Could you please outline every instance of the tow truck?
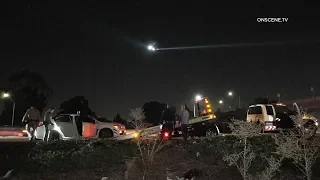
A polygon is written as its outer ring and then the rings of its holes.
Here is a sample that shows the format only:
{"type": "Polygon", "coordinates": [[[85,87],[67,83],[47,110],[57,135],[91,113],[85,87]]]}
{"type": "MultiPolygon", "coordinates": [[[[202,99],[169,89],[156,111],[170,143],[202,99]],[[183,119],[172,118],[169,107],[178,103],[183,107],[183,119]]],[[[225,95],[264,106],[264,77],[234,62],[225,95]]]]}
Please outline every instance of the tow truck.
{"type": "MultiPolygon", "coordinates": [[[[208,97],[203,97],[205,98],[198,98],[195,102],[193,106],[194,107],[193,111],[189,112],[190,120],[189,118],[188,129],[189,134],[191,137],[196,136],[205,136],[209,133],[215,133],[216,135],[219,134],[219,130],[214,121],[216,117],[213,112],[212,106],[210,102],[208,97]]],[[[159,136],[163,139],[167,139],[171,137],[172,136],[179,136],[182,134],[181,127],[181,123],[177,121],[175,125],[174,124],[174,129],[173,134],[169,134],[169,132],[165,127],[165,123],[160,126],[161,131],[159,136]]]]}
{"type": "MultiPolygon", "coordinates": [[[[206,136],[209,132],[213,132],[216,134],[220,133],[218,128],[213,121],[217,118],[216,117],[213,112],[211,103],[210,102],[208,97],[203,97],[205,98],[198,98],[195,102],[193,108],[194,106],[194,108],[193,112],[189,112],[190,117],[188,125],[189,136],[206,136]]],[[[163,139],[168,139],[172,137],[176,137],[182,135],[181,127],[181,123],[177,121],[174,127],[172,134],[171,135],[166,127],[166,123],[165,122],[162,124],[148,128],[144,129],[141,131],[134,134],[133,136],[137,138],[138,137],[145,137],[154,134],[160,134],[160,138],[163,139]]]]}

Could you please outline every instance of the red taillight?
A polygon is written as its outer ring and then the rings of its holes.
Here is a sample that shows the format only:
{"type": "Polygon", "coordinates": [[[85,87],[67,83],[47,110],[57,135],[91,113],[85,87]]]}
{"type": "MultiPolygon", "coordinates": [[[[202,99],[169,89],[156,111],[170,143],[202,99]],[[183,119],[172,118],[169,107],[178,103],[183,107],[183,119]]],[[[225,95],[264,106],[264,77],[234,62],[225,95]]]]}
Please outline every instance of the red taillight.
{"type": "Polygon", "coordinates": [[[165,137],[169,137],[169,133],[167,132],[165,132],[164,135],[165,137]]]}
{"type": "Polygon", "coordinates": [[[43,124],[39,123],[38,126],[39,127],[43,126],[43,124]]]}
{"type": "Polygon", "coordinates": [[[23,137],[23,133],[18,133],[19,138],[20,137],[23,137]]]}

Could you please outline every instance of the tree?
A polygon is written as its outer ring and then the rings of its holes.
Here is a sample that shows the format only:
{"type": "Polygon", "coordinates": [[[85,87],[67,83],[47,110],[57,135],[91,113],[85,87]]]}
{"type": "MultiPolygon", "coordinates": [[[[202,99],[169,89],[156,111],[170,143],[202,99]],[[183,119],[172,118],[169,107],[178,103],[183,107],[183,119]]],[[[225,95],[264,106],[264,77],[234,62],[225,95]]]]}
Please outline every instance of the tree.
{"type": "MultiPolygon", "coordinates": [[[[148,139],[144,140],[140,138],[136,138],[135,141],[139,151],[143,167],[143,178],[141,179],[145,179],[145,177],[147,177],[146,179],[152,179],[148,177],[152,174],[151,169],[155,162],[155,156],[164,146],[164,145],[163,141],[159,139],[159,136],[158,136],[152,140],[148,140],[148,139]]],[[[139,135],[137,136],[143,136],[145,128],[146,128],[145,125],[144,121],[145,117],[145,111],[141,108],[137,108],[135,109],[131,109],[131,111],[130,115],[135,121],[132,122],[136,131],[139,135]]],[[[127,172],[127,177],[130,172],[127,172]]]]}
{"type": "Polygon", "coordinates": [[[146,102],[143,106],[144,112],[146,117],[145,120],[150,123],[155,124],[153,125],[159,124],[162,113],[166,106],[167,105],[156,101],[152,101],[150,102],[146,102]]]}
{"type": "Polygon", "coordinates": [[[119,113],[117,113],[117,114],[114,118],[114,122],[116,122],[121,123],[122,121],[122,119],[119,113]]]}
{"type": "Polygon", "coordinates": [[[233,123],[230,123],[229,126],[232,132],[232,135],[235,135],[240,141],[240,142],[243,146],[243,151],[234,153],[235,154],[228,154],[223,157],[223,160],[227,162],[230,166],[233,165],[237,167],[243,178],[245,180],[249,179],[250,175],[248,172],[249,169],[252,161],[255,157],[256,156],[254,152],[253,153],[251,145],[248,140],[248,139],[255,136],[259,136],[259,132],[261,131],[261,126],[260,126],[255,123],[249,123],[245,121],[233,120],[233,123]]]}
{"type": "Polygon", "coordinates": [[[123,124],[124,125],[128,124],[127,123],[127,120],[123,119],[118,112],[116,116],[115,116],[113,121],[119,123],[123,124]]]}
{"type": "Polygon", "coordinates": [[[253,103],[251,104],[269,104],[270,102],[268,98],[260,97],[256,98],[255,98],[253,103]]]}
{"type": "Polygon", "coordinates": [[[61,113],[70,114],[76,114],[79,110],[81,116],[86,116],[90,115],[96,117],[96,115],[89,107],[88,99],[87,101],[84,96],[75,96],[75,97],[68,99],[70,100],[65,101],[60,105],[60,109],[61,113]]]}
{"type": "Polygon", "coordinates": [[[279,137],[275,137],[275,142],[277,146],[277,154],[284,158],[291,159],[293,164],[303,173],[307,180],[312,180],[312,169],[318,157],[319,157],[320,143],[318,138],[314,136],[312,129],[305,128],[306,121],[299,116],[291,116],[291,118],[295,124],[295,129],[287,135],[283,135],[279,137]]]}
{"type": "MultiPolygon", "coordinates": [[[[9,93],[11,94],[11,98],[15,101],[16,105],[15,112],[15,123],[20,122],[26,110],[32,105],[36,107],[41,113],[46,106],[53,92],[51,88],[47,84],[44,79],[40,74],[27,70],[23,70],[23,71],[12,75],[9,79],[10,84],[9,93]]],[[[12,112],[12,102],[6,100],[5,105],[5,109],[2,113],[1,117],[2,121],[1,124],[9,124],[11,120],[12,112]]]]}

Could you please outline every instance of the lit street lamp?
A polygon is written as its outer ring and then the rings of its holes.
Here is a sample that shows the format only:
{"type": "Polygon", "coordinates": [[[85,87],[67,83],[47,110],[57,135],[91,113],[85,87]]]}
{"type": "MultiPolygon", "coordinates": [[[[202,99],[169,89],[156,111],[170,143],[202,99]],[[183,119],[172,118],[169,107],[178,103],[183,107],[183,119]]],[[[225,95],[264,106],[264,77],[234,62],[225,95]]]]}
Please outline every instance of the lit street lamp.
{"type": "Polygon", "coordinates": [[[221,100],[220,99],[219,104],[223,104],[223,101],[221,100]]]}
{"type": "Polygon", "coordinates": [[[12,127],[14,125],[14,121],[15,109],[15,100],[14,102],[9,93],[4,93],[3,96],[3,98],[9,98],[13,103],[12,118],[12,127]]]}
{"type": "MultiPolygon", "coordinates": [[[[195,98],[196,103],[198,100],[199,101],[203,99],[201,95],[196,95],[195,98]]],[[[194,117],[196,117],[196,104],[195,102],[194,104],[194,111],[193,111],[194,113],[194,117]]]]}
{"type": "MultiPolygon", "coordinates": [[[[239,95],[238,97],[238,104],[239,110],[241,107],[241,99],[239,95]]],[[[233,92],[229,91],[231,92],[228,92],[228,96],[232,97],[233,99],[233,92]]]]}
{"type": "Polygon", "coordinates": [[[198,95],[195,97],[196,101],[200,101],[202,99],[201,95],[198,95]]]}

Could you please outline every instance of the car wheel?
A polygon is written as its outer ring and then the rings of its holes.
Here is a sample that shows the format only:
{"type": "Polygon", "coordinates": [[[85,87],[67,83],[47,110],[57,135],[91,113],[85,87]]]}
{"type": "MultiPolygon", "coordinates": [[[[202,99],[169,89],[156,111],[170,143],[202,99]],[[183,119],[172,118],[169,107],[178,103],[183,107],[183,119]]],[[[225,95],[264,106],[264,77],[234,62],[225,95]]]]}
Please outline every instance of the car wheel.
{"type": "Polygon", "coordinates": [[[205,136],[208,137],[218,136],[219,134],[219,130],[217,126],[215,125],[211,126],[213,127],[208,128],[205,132],[205,136]]]}
{"type": "Polygon", "coordinates": [[[108,129],[103,129],[101,130],[100,130],[99,134],[99,138],[112,138],[113,137],[113,133],[112,130],[108,129]]]}
{"type": "Polygon", "coordinates": [[[48,140],[51,141],[55,141],[60,140],[60,137],[59,133],[55,132],[50,132],[48,140]]]}

